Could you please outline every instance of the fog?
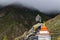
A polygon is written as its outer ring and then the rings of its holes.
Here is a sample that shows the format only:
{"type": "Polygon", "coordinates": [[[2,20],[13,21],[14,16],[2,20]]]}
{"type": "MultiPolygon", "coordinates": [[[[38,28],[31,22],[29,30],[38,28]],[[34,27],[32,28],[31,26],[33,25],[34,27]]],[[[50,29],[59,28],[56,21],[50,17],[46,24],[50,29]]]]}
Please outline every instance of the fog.
{"type": "Polygon", "coordinates": [[[21,4],[27,7],[33,7],[39,10],[39,11],[47,13],[53,11],[58,11],[59,13],[60,9],[60,0],[0,0],[0,5],[4,6],[17,3],[17,4],[21,4]]]}

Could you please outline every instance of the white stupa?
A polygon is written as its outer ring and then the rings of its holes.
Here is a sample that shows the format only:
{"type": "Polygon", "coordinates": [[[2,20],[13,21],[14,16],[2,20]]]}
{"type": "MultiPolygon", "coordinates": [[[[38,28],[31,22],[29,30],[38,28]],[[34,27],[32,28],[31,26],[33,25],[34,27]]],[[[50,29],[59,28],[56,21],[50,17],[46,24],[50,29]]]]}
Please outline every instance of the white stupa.
{"type": "Polygon", "coordinates": [[[51,36],[49,31],[48,30],[48,29],[45,24],[41,27],[41,29],[37,34],[36,36],[38,36],[38,40],[51,40],[51,36]]]}

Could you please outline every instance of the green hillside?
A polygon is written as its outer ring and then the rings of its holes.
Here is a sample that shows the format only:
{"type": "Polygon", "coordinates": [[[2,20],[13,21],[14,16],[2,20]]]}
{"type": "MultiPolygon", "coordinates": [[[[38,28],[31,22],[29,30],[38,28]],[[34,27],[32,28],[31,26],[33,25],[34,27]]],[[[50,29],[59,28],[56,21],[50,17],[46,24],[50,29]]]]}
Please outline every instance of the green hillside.
{"type": "Polygon", "coordinates": [[[60,31],[59,33],[60,29],[59,31],[60,27],[59,28],[60,24],[60,15],[56,16],[55,18],[51,19],[52,18],[43,13],[38,11],[38,10],[26,8],[27,7],[17,7],[10,5],[8,6],[7,6],[3,8],[0,9],[0,40],[5,40],[6,38],[4,37],[7,37],[7,40],[14,40],[14,38],[15,38],[22,35],[24,32],[29,30],[32,26],[33,25],[35,24],[35,18],[38,13],[42,18],[44,22],[45,20],[47,27],[48,27],[50,32],[51,32],[52,38],[53,40],[57,40],[57,37],[60,36],[60,31]],[[50,20],[49,21],[49,19],[50,19],[50,20]],[[53,37],[54,37],[54,38],[53,39],[53,37]]]}
{"type": "Polygon", "coordinates": [[[12,40],[16,37],[20,36],[21,35],[27,30],[28,30],[33,26],[31,25],[35,24],[35,18],[38,13],[42,18],[45,22],[46,21],[51,18],[47,16],[41,12],[37,11],[39,10],[36,10],[32,9],[34,10],[24,7],[19,7],[21,8],[16,7],[9,5],[11,6],[7,6],[5,7],[0,9],[0,40],[3,40],[4,39],[4,35],[6,35],[8,38],[8,40],[12,40]],[[44,16],[45,16],[45,17],[44,18],[44,16]],[[47,18],[46,19],[46,17],[47,17],[47,18]]]}
{"type": "Polygon", "coordinates": [[[54,18],[46,22],[47,28],[48,26],[50,33],[51,31],[52,38],[53,40],[57,40],[57,39],[60,35],[60,15],[59,15],[54,18]]]}

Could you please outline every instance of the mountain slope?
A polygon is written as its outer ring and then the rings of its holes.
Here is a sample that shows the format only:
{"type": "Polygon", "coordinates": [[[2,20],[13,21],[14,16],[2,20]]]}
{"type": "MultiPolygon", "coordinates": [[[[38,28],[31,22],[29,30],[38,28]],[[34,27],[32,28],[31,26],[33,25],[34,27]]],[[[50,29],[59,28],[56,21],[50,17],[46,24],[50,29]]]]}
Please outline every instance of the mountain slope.
{"type": "MultiPolygon", "coordinates": [[[[60,15],[55,16],[57,17],[51,19],[46,22],[46,26],[47,26],[49,31],[51,35],[52,40],[57,40],[58,38],[59,36],[60,38],[60,15]]],[[[32,30],[30,29],[27,33],[27,31],[21,36],[16,37],[15,39],[17,40],[18,39],[22,39],[22,38],[26,39],[29,34],[31,34],[32,30]]]]}
{"type": "Polygon", "coordinates": [[[57,40],[58,36],[60,36],[60,15],[57,15],[56,17],[46,22],[47,28],[48,26],[50,33],[51,31],[52,38],[53,40],[57,40]]]}
{"type": "Polygon", "coordinates": [[[47,20],[46,17],[49,19],[51,18],[49,17],[48,17],[44,14],[43,13],[38,11],[39,10],[33,10],[35,9],[32,10],[28,8],[24,7],[17,7],[10,5],[8,6],[7,6],[3,8],[0,9],[0,40],[2,40],[4,36],[4,35],[8,36],[8,40],[12,40],[16,37],[22,35],[25,31],[30,29],[35,22],[35,18],[37,14],[41,15],[45,22],[47,20]],[[45,16],[45,17],[44,18],[44,16],[45,16]]]}
{"type": "MultiPolygon", "coordinates": [[[[46,15],[46,14],[43,13],[38,11],[39,10],[30,9],[22,6],[20,7],[16,7],[12,5],[8,5],[10,6],[7,6],[3,8],[0,9],[0,40],[2,40],[4,35],[7,35],[8,36],[8,40],[12,40],[16,37],[20,36],[27,30],[28,31],[32,26],[33,25],[35,24],[35,18],[38,13],[43,19],[45,21],[46,21],[48,22],[47,23],[46,22],[47,26],[51,32],[52,33],[57,33],[55,32],[59,33],[59,29],[60,27],[57,26],[60,26],[58,22],[59,22],[60,22],[60,19],[58,16],[52,19],[46,15]],[[50,20],[48,19],[51,19],[52,20],[50,20]],[[47,20],[48,20],[50,21],[47,21],[47,20]],[[56,27],[56,31],[55,29],[56,27]],[[55,23],[57,24],[54,24],[55,23]],[[56,25],[56,26],[55,27],[55,25],[56,25]],[[57,30],[58,30],[58,31],[57,32],[57,30]],[[58,20],[59,20],[59,21],[58,21],[58,20]]],[[[53,36],[54,36],[54,35],[53,34],[53,36]]]]}

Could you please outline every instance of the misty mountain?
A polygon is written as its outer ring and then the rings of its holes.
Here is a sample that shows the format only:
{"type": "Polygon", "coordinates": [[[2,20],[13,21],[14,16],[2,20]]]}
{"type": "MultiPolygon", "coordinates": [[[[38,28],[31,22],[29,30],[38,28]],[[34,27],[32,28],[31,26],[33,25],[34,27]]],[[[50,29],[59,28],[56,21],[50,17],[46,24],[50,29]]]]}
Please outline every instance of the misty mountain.
{"type": "Polygon", "coordinates": [[[8,40],[12,40],[16,37],[20,36],[21,35],[27,30],[29,30],[32,26],[33,25],[34,25],[36,21],[35,20],[36,15],[38,14],[42,17],[43,21],[46,21],[52,18],[43,13],[33,8],[33,9],[28,8],[21,5],[19,6],[21,7],[19,7],[15,5],[9,5],[7,6],[6,6],[0,9],[0,40],[2,40],[5,34],[8,38],[8,40]]]}
{"type": "MultiPolygon", "coordinates": [[[[27,8],[27,7],[25,7],[26,6],[20,5],[18,6],[18,5],[13,5],[13,4],[6,6],[0,9],[0,13],[2,13],[2,14],[9,14],[8,12],[12,11],[15,12],[16,15],[18,15],[19,14],[20,15],[20,14],[25,14],[25,13],[29,15],[36,16],[37,14],[40,14],[41,17],[43,17],[44,20],[46,21],[46,20],[51,18],[51,16],[50,17],[49,16],[47,16],[47,14],[45,14],[33,8],[27,8]],[[47,19],[45,17],[49,17],[47,19]],[[19,12],[17,13],[17,12],[19,12]],[[46,16],[44,17],[44,16],[46,16]]],[[[4,15],[5,16],[5,15],[4,15]]]]}
{"type": "Polygon", "coordinates": [[[4,36],[4,35],[8,36],[8,40],[12,40],[16,37],[22,35],[22,33],[23,33],[27,30],[28,30],[32,27],[33,23],[34,25],[36,21],[35,20],[36,15],[39,14],[45,22],[46,21],[51,18],[47,16],[43,13],[38,11],[39,10],[30,9],[21,5],[21,7],[16,6],[18,7],[14,6],[16,5],[9,5],[7,6],[6,6],[0,9],[0,40],[2,40],[4,36]],[[47,18],[46,19],[46,17],[47,17],[47,18]]]}
{"type": "Polygon", "coordinates": [[[3,6],[0,5],[0,10],[3,6]]]}

